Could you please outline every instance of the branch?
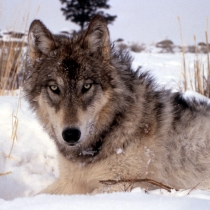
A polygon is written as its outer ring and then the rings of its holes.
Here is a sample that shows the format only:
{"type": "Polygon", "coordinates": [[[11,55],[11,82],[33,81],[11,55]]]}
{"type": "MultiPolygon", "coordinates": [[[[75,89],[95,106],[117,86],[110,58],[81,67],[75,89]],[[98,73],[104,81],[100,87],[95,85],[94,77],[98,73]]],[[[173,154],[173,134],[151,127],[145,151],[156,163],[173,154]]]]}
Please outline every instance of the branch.
{"type": "Polygon", "coordinates": [[[172,189],[175,189],[177,192],[178,190],[174,188],[161,183],[151,179],[146,178],[144,179],[131,179],[115,180],[104,180],[98,181],[101,183],[107,185],[113,185],[121,183],[125,183],[125,182],[133,184],[131,183],[146,182],[147,182],[151,184],[159,187],[168,191],[169,192],[171,192],[172,189]]]}
{"type": "Polygon", "coordinates": [[[1,176],[7,175],[13,172],[10,171],[5,173],[0,173],[0,177],[1,176]]]}

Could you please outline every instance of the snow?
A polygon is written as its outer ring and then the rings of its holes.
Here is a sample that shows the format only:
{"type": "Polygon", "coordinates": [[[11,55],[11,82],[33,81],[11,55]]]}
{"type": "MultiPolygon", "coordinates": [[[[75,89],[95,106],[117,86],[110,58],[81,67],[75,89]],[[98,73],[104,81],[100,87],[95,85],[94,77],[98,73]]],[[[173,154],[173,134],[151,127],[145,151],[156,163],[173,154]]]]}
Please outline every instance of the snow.
{"type": "Polygon", "coordinates": [[[122,210],[126,210],[130,209],[135,210],[139,209],[156,210],[160,209],[161,210],[165,209],[176,210],[186,209],[195,210],[201,209],[204,210],[209,210],[210,206],[210,201],[205,199],[201,199],[188,197],[166,197],[158,195],[152,195],[146,194],[142,192],[133,192],[129,193],[122,193],[104,194],[92,196],[90,195],[79,195],[67,196],[63,195],[59,196],[55,195],[42,195],[36,196],[32,198],[18,198],[11,202],[0,200],[1,210],[11,210],[22,209],[33,210],[42,209],[59,210],[57,209],[67,210],[71,209],[78,210],[87,209],[114,210],[118,209],[122,210]]]}
{"type": "Polygon", "coordinates": [[[0,99],[0,142],[1,146],[0,151],[0,174],[9,173],[9,174],[0,177],[0,190],[0,198],[7,199],[13,199],[17,197],[33,195],[54,181],[58,174],[57,164],[55,159],[56,151],[53,143],[42,129],[35,117],[33,113],[29,110],[28,105],[22,98],[19,109],[18,106],[19,97],[3,96],[0,99]],[[13,149],[11,135],[14,128],[12,121],[17,118],[18,120],[17,138],[15,140],[13,149]],[[19,112],[16,114],[17,107],[19,112]],[[9,155],[11,149],[12,148],[11,155],[9,155]]]}
{"type": "Polygon", "coordinates": [[[199,101],[206,101],[207,99],[208,103],[209,104],[210,104],[210,100],[208,100],[208,98],[202,95],[197,92],[190,90],[186,91],[183,95],[186,99],[195,99],[199,101]]]}
{"type": "Polygon", "coordinates": [[[116,150],[116,154],[120,154],[124,152],[123,151],[121,148],[119,148],[116,150]]]}
{"type": "MultiPolygon", "coordinates": [[[[17,91],[15,96],[1,96],[0,99],[0,197],[0,210],[27,209],[27,210],[38,209],[46,210],[51,209],[76,209],[102,209],[100,210],[109,209],[119,210],[130,209],[145,209],[150,210],[175,209],[184,210],[188,209],[195,210],[200,209],[205,210],[210,209],[210,191],[206,190],[205,191],[192,189],[168,192],[164,190],[158,190],[147,192],[139,188],[133,189],[132,192],[125,192],[108,194],[86,195],[35,195],[40,191],[56,180],[59,174],[56,157],[56,149],[53,142],[44,131],[22,97],[19,97],[19,91],[17,91]],[[14,134],[17,128],[16,137],[14,134]]],[[[132,53],[134,57],[134,67],[143,66],[143,70],[150,70],[156,79],[158,83],[172,89],[175,91],[179,90],[182,83],[182,57],[181,53],[169,54],[145,53],[132,53]]],[[[207,100],[206,98],[192,91],[187,91],[184,96],[190,98],[194,97],[198,100],[207,100]]],[[[195,54],[186,54],[187,63],[191,69],[195,59],[195,54]]],[[[123,151],[120,147],[115,153],[119,154],[123,151]]],[[[146,147],[145,149],[148,153],[150,152],[146,147]]],[[[205,55],[203,58],[205,64],[205,55]]]]}
{"type": "MultiPolygon", "coordinates": [[[[182,65],[183,56],[181,52],[179,53],[172,53],[168,54],[149,52],[151,53],[143,52],[141,53],[131,53],[134,58],[133,66],[136,67],[134,68],[141,66],[145,70],[149,70],[156,79],[157,77],[158,84],[164,85],[167,88],[171,88],[175,91],[180,91],[183,87],[183,63],[182,65]]],[[[205,54],[200,54],[197,58],[195,54],[187,53],[185,55],[185,59],[187,74],[192,81],[194,76],[194,65],[196,60],[198,59],[201,64],[202,64],[204,69],[207,69],[207,55],[205,54]]],[[[192,89],[189,81],[188,84],[188,89],[192,89]]]]}

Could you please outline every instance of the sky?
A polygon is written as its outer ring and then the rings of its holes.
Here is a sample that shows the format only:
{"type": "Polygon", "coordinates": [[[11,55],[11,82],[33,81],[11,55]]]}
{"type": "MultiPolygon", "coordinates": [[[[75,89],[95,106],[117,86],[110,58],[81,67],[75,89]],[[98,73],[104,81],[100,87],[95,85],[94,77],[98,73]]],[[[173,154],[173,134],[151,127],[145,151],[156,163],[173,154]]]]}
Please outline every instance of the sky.
{"type": "MultiPolygon", "coordinates": [[[[181,44],[182,42],[186,44],[194,44],[194,37],[196,37],[196,42],[206,41],[205,31],[210,30],[210,0],[122,0],[109,0],[108,4],[112,7],[105,11],[112,15],[117,15],[117,18],[109,28],[112,41],[121,38],[130,43],[142,43],[149,44],[167,39],[171,40],[176,44],[181,44]],[[178,17],[180,17],[181,29],[180,31],[178,17]],[[183,39],[181,39],[180,32],[181,30],[183,39]]],[[[76,30],[80,28],[77,25],[69,21],[66,21],[64,16],[60,10],[62,6],[59,0],[0,0],[0,30],[13,30],[22,31],[27,30],[30,24],[33,19],[41,19],[52,32],[57,33],[63,30],[76,30]]]]}

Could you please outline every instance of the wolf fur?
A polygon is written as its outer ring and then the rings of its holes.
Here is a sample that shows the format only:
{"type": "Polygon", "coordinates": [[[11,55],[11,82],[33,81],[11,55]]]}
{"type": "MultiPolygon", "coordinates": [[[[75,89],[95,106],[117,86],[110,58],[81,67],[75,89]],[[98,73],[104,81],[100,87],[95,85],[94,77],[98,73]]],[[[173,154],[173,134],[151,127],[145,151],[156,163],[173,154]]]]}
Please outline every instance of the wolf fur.
{"type": "MultiPolygon", "coordinates": [[[[96,15],[85,32],[73,38],[53,34],[38,20],[34,20],[30,27],[28,39],[28,75],[24,86],[25,96],[46,131],[53,140],[57,146],[60,174],[58,180],[47,188],[43,193],[60,194],[80,194],[91,193],[104,188],[101,180],[143,179],[149,178],[177,189],[187,189],[195,187],[203,189],[210,188],[210,108],[206,101],[187,100],[179,93],[173,93],[169,90],[157,87],[153,79],[148,73],[133,71],[131,66],[132,60],[127,52],[116,52],[110,43],[109,34],[106,23],[102,17],[96,15]]],[[[152,185],[148,183],[140,183],[139,186],[152,189],[152,185]]]]}

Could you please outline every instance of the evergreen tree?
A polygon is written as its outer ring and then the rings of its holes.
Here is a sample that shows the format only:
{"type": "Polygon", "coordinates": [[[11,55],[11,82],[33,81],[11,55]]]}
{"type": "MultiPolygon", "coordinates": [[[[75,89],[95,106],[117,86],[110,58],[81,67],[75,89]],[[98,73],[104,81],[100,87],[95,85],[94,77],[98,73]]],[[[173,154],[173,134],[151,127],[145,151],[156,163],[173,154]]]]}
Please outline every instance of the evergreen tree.
{"type": "Polygon", "coordinates": [[[84,30],[84,28],[89,21],[97,14],[98,14],[104,17],[104,18],[107,22],[109,24],[113,22],[117,16],[106,14],[102,11],[99,9],[108,9],[111,7],[107,4],[108,0],[60,0],[62,4],[66,5],[60,9],[63,11],[64,16],[66,16],[66,20],[70,20],[75,23],[78,24],[81,28],[81,30],[84,30]]]}

